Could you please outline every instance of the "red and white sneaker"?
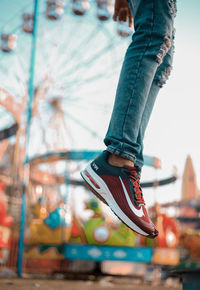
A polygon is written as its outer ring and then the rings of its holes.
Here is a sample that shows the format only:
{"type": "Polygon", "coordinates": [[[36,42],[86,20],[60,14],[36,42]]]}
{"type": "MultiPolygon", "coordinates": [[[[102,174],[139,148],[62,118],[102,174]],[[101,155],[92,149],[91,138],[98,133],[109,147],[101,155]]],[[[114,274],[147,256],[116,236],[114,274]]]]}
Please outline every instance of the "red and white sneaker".
{"type": "Polygon", "coordinates": [[[155,226],[150,219],[146,210],[142,192],[140,185],[140,178],[138,172],[138,168],[129,166],[123,167],[118,167],[110,165],[107,161],[109,155],[109,151],[105,151],[87,166],[86,169],[81,172],[81,176],[94,194],[101,200],[108,205],[118,218],[124,223],[131,229],[136,232],[140,234],[150,238],[154,238],[158,235],[158,231],[155,226]]]}

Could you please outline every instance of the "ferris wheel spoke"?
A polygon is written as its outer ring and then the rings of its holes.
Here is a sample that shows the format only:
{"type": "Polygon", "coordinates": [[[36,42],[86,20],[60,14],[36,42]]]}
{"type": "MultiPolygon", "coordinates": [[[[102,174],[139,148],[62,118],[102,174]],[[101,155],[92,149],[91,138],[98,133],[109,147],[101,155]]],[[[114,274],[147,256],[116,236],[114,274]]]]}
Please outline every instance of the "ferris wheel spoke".
{"type": "MultiPolygon", "coordinates": [[[[113,45],[111,42],[109,45],[103,48],[95,54],[94,55],[90,55],[90,58],[86,59],[88,60],[83,61],[80,63],[73,65],[72,67],[66,66],[67,70],[68,71],[63,72],[65,78],[68,78],[65,80],[67,80],[73,76],[73,74],[77,74],[77,72],[80,76],[80,70],[85,69],[86,66],[87,68],[87,74],[89,69],[95,62],[95,61],[101,57],[102,58],[105,54],[109,52],[113,45]]],[[[104,67],[104,71],[105,73],[105,69],[104,67]]]]}
{"type": "Polygon", "coordinates": [[[80,70],[87,68],[87,72],[89,68],[93,65],[96,60],[103,57],[103,55],[110,51],[111,47],[112,49],[113,44],[111,43],[109,44],[105,47],[99,51],[95,54],[90,56],[90,58],[86,60],[86,61],[79,64],[73,68],[71,70],[71,74],[72,76],[74,72],[75,73],[77,74],[79,71],[80,70]]]}
{"type": "Polygon", "coordinates": [[[106,74],[105,72],[97,74],[87,78],[82,78],[84,79],[79,80],[79,82],[76,81],[76,79],[72,80],[69,84],[69,82],[66,82],[66,88],[62,88],[64,89],[62,90],[67,89],[67,92],[72,94],[73,93],[77,91],[77,87],[81,87],[88,86],[88,84],[92,83],[100,79],[105,79],[107,80],[113,76],[114,71],[110,72],[108,71],[106,74]]]}
{"type": "MultiPolygon", "coordinates": [[[[25,80],[25,76],[24,71],[22,68],[21,63],[19,58],[15,58],[14,62],[16,69],[15,71],[11,71],[13,72],[13,76],[15,79],[17,84],[15,85],[19,86],[19,88],[22,93],[17,97],[21,97],[24,98],[22,97],[26,94],[27,88],[26,81],[23,80],[25,80]]],[[[12,85],[13,87],[13,82],[12,85]]],[[[18,100],[19,102],[19,99],[18,100]]]]}
{"type": "MultiPolygon", "coordinates": [[[[76,111],[80,110],[80,112],[83,111],[81,112],[88,110],[86,111],[95,112],[93,111],[97,112],[97,103],[93,103],[89,102],[88,103],[84,103],[78,104],[76,106],[76,111]]],[[[110,108],[110,105],[107,103],[102,104],[102,103],[99,102],[98,105],[98,110],[99,114],[102,114],[100,115],[107,113],[107,111],[111,111],[107,108],[110,108]]],[[[65,104],[63,104],[63,110],[65,113],[65,104]]]]}
{"type": "Polygon", "coordinates": [[[63,120],[63,126],[64,130],[66,133],[70,138],[72,147],[74,147],[75,143],[74,144],[74,139],[72,134],[71,131],[67,125],[67,122],[65,122],[64,117],[65,116],[62,116],[63,120]]]}
{"type": "Polygon", "coordinates": [[[72,93],[77,91],[77,87],[81,87],[86,86],[90,83],[94,83],[92,82],[96,81],[100,78],[106,78],[106,75],[104,74],[98,74],[90,78],[81,80],[80,82],[76,83],[76,86],[74,83],[76,82],[73,82],[69,90],[70,93],[72,93]]]}
{"type": "MultiPolygon", "coordinates": [[[[103,93],[99,90],[100,91],[92,91],[88,93],[87,94],[85,98],[81,96],[79,97],[77,102],[70,102],[67,100],[63,100],[62,103],[62,107],[65,108],[69,108],[73,109],[74,108],[75,110],[79,108],[85,108],[89,110],[89,108],[97,110],[98,107],[98,111],[105,111],[105,107],[111,107],[111,105],[109,101],[105,99],[105,93],[103,93]],[[103,103],[102,101],[103,99],[103,103]]],[[[114,97],[113,95],[113,97],[112,100],[114,97]]]]}
{"type": "Polygon", "coordinates": [[[61,63],[63,67],[63,69],[61,69],[57,76],[59,77],[63,77],[61,76],[66,73],[66,68],[69,72],[69,68],[68,67],[71,62],[73,62],[76,57],[80,58],[79,59],[84,55],[87,48],[87,47],[92,40],[93,42],[94,35],[96,38],[99,32],[97,29],[97,27],[95,27],[89,36],[80,43],[79,46],[75,48],[73,52],[72,52],[68,58],[65,57],[65,61],[63,62],[60,58],[60,60],[57,64],[58,67],[61,63]]]}
{"type": "Polygon", "coordinates": [[[65,115],[69,117],[72,121],[87,131],[93,136],[99,139],[100,140],[102,140],[102,137],[98,135],[98,133],[90,128],[82,122],[82,119],[81,121],[76,118],[71,114],[67,111],[65,111],[65,115]]]}
{"type": "MultiPolygon", "coordinates": [[[[60,48],[64,46],[65,51],[69,50],[74,43],[76,43],[75,39],[76,40],[80,38],[79,25],[79,23],[75,22],[74,22],[72,27],[70,31],[69,29],[69,34],[67,38],[64,31],[61,36],[58,30],[55,31],[55,36],[57,39],[57,43],[61,44],[60,45],[60,48]],[[63,42],[60,43],[60,37],[62,37],[63,42]],[[66,43],[65,39],[71,40],[67,42],[66,43]]],[[[63,28],[64,30],[64,26],[63,24],[63,28]]]]}
{"type": "MultiPolygon", "coordinates": [[[[71,94],[75,89],[76,90],[77,90],[77,86],[78,87],[89,84],[90,83],[97,80],[97,79],[101,78],[106,77],[106,74],[104,73],[100,73],[98,74],[97,74],[88,78],[86,78],[82,79],[77,82],[77,80],[75,79],[70,82],[66,83],[66,87],[71,94]],[[73,89],[74,86],[74,90],[73,89]]],[[[59,85],[58,83],[58,87],[59,89],[59,85]]]]}
{"type": "Polygon", "coordinates": [[[20,103],[23,99],[23,98],[26,94],[27,90],[26,83],[25,73],[23,69],[23,64],[22,64],[19,56],[17,55],[13,55],[12,60],[12,66],[17,69],[14,69],[10,70],[6,68],[5,64],[1,64],[2,75],[1,79],[2,85],[3,87],[8,89],[8,91],[12,92],[13,96],[13,102],[15,102],[20,103]]]}
{"type": "Polygon", "coordinates": [[[114,35],[112,30],[112,34],[110,31],[110,30],[105,27],[104,24],[100,23],[102,30],[103,34],[106,36],[109,41],[112,41],[114,36],[112,35],[114,35]]]}
{"type": "MultiPolygon", "coordinates": [[[[63,46],[65,46],[65,50],[67,49],[71,42],[73,42],[73,38],[76,37],[76,33],[73,33],[73,35],[69,29],[69,34],[65,35],[66,39],[70,39],[71,37],[71,41],[69,42],[63,41],[63,44],[60,44],[60,39],[59,39],[61,35],[60,35],[59,31],[62,26],[64,26],[64,21],[61,20],[61,21],[58,27],[57,25],[55,30],[54,28],[55,31],[44,29],[41,32],[40,30],[40,35],[42,35],[42,38],[44,43],[45,44],[40,46],[42,49],[42,53],[47,42],[47,41],[51,43],[53,49],[50,50],[50,56],[49,53],[49,48],[45,55],[43,53],[43,57],[46,57],[48,60],[48,64],[47,66],[52,68],[56,66],[57,67],[59,63],[58,56],[62,55],[60,52],[60,48],[63,46]],[[47,36],[43,38],[43,34],[45,36],[47,33],[47,36]],[[52,33],[54,37],[52,42],[52,33]]],[[[73,23],[72,30],[76,32],[77,30],[78,32],[77,26],[78,24],[77,23],[73,23]]],[[[60,58],[61,59],[60,61],[62,64],[63,60],[64,59],[60,58]]],[[[66,60],[66,57],[65,53],[63,56],[64,56],[66,60]]]]}
{"type": "Polygon", "coordinates": [[[66,77],[70,76],[71,78],[75,73],[75,77],[78,72],[80,75],[80,71],[86,68],[87,66],[87,73],[89,69],[90,69],[97,59],[101,57],[106,53],[112,48],[113,44],[109,44],[109,45],[105,47],[96,53],[91,56],[90,58],[85,61],[82,62],[75,65],[67,71],[70,71],[64,76],[66,77]]]}
{"type": "Polygon", "coordinates": [[[74,60],[74,59],[78,54],[78,56],[81,60],[82,56],[82,55],[86,55],[87,51],[88,53],[88,48],[92,47],[90,43],[93,42],[94,44],[95,39],[98,39],[98,36],[101,32],[102,34],[102,25],[98,24],[93,28],[93,29],[89,36],[86,38],[84,38],[82,42],[81,41],[79,45],[74,51],[70,56],[70,62],[74,60]]]}

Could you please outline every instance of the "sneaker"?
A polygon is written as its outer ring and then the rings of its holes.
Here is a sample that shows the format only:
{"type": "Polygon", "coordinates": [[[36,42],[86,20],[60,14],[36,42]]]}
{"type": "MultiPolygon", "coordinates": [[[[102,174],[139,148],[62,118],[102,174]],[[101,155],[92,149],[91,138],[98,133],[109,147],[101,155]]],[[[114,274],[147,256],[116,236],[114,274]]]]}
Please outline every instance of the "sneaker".
{"type": "Polygon", "coordinates": [[[92,192],[102,201],[109,206],[118,218],[132,230],[140,234],[150,238],[154,238],[158,235],[158,231],[150,219],[147,212],[140,184],[139,169],[136,167],[124,166],[126,167],[118,167],[110,165],[107,161],[109,155],[109,151],[105,151],[88,165],[80,174],[92,192]]]}

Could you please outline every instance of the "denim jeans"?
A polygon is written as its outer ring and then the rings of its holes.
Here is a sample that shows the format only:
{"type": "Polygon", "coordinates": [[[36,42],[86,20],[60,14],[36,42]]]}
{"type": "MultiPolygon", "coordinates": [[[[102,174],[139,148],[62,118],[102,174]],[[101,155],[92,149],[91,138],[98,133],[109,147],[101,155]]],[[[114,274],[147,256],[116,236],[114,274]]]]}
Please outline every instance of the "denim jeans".
{"type": "Polygon", "coordinates": [[[136,166],[143,167],[143,142],[144,136],[156,98],[160,89],[166,81],[171,71],[174,47],[174,19],[176,12],[176,0],[128,0],[134,20],[134,27],[135,31],[132,37],[132,40],[127,50],[124,60],[118,84],[114,106],[109,126],[104,142],[109,152],[116,154],[130,160],[134,161],[136,166]]]}

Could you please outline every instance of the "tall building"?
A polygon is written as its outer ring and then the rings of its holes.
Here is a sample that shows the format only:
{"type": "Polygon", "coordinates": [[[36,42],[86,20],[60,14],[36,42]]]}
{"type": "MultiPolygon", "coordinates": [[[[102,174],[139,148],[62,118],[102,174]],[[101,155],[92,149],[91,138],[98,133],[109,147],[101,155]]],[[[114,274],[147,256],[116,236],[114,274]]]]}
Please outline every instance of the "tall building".
{"type": "Polygon", "coordinates": [[[185,166],[183,174],[182,183],[182,193],[181,197],[182,201],[186,201],[197,200],[198,198],[199,193],[197,185],[196,176],[191,156],[188,155],[185,164],[185,166]]]}

